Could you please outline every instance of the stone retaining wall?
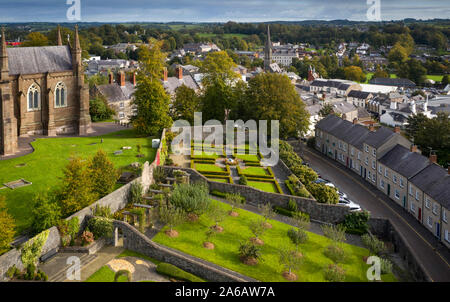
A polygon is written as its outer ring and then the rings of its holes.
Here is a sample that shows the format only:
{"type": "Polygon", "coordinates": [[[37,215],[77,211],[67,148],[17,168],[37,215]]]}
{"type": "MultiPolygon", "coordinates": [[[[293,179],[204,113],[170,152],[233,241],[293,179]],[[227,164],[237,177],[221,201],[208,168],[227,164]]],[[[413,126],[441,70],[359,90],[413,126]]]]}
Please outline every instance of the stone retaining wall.
{"type": "Polygon", "coordinates": [[[132,226],[125,222],[115,220],[113,223],[115,228],[119,228],[122,232],[124,237],[124,248],[156,259],[163,262],[169,263],[183,270],[212,282],[256,282],[257,280],[251,278],[230,270],[206,261],[156,243],[151,240],[132,226]]]}
{"type": "Polygon", "coordinates": [[[369,227],[371,232],[378,237],[384,240],[386,240],[392,243],[394,247],[395,252],[399,254],[403,259],[408,267],[409,272],[412,274],[416,281],[421,282],[431,282],[432,280],[426,272],[422,263],[419,259],[415,253],[413,248],[409,245],[403,236],[396,228],[389,219],[381,218],[370,218],[369,223],[369,227]]]}
{"type": "Polygon", "coordinates": [[[346,215],[350,213],[349,207],[338,205],[322,204],[313,199],[281,194],[265,192],[251,187],[235,184],[231,184],[216,182],[209,180],[195,170],[188,168],[184,168],[164,166],[165,170],[170,173],[174,170],[183,170],[189,173],[191,182],[199,182],[206,183],[211,191],[215,190],[227,193],[236,193],[246,198],[247,201],[259,204],[267,203],[269,202],[274,205],[286,207],[290,199],[293,200],[297,203],[299,210],[309,214],[311,219],[321,222],[330,223],[339,223],[343,221],[346,215]]]}

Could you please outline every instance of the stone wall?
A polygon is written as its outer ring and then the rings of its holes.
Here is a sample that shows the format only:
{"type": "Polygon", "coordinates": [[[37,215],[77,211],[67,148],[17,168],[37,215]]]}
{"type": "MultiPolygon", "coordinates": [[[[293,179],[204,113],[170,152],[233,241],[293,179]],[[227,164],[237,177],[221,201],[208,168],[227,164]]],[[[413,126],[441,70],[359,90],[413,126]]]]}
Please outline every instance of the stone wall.
{"type": "Polygon", "coordinates": [[[219,266],[198,258],[191,256],[179,251],[163,246],[152,241],[138,230],[125,222],[116,220],[113,227],[121,229],[124,237],[124,248],[132,251],[137,252],[156,259],[163,262],[169,263],[179,268],[209,281],[216,282],[255,282],[256,280],[219,266]]]}
{"type": "Polygon", "coordinates": [[[396,228],[389,219],[381,218],[370,218],[369,223],[370,230],[373,234],[382,239],[390,242],[393,244],[395,252],[399,254],[405,262],[408,267],[409,271],[417,282],[431,282],[432,279],[430,277],[426,272],[422,263],[415,253],[414,250],[408,243],[400,232],[396,228]]]}
{"type": "Polygon", "coordinates": [[[246,198],[246,201],[259,204],[271,202],[271,204],[284,207],[288,205],[289,200],[293,200],[297,203],[299,210],[309,214],[311,219],[319,222],[332,223],[338,223],[343,221],[346,215],[350,213],[349,207],[338,205],[322,204],[313,199],[281,194],[265,192],[251,187],[235,184],[231,184],[216,182],[209,180],[195,170],[188,168],[184,168],[164,166],[164,169],[170,173],[174,170],[183,170],[189,173],[191,182],[200,182],[208,184],[210,191],[215,190],[227,193],[236,193],[246,198]]]}

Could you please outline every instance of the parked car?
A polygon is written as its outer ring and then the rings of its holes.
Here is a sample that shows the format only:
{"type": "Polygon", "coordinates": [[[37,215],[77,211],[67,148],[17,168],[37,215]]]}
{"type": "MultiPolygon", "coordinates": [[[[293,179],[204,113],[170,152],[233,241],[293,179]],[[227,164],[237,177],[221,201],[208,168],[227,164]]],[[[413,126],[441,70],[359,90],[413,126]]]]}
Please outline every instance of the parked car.
{"type": "Polygon", "coordinates": [[[338,193],[341,198],[343,198],[347,199],[348,198],[347,194],[338,190],[338,193]]]}
{"type": "Polygon", "coordinates": [[[338,205],[342,205],[346,206],[350,208],[350,211],[360,211],[363,209],[358,204],[352,201],[347,198],[344,198],[340,197],[339,200],[338,205]]]}

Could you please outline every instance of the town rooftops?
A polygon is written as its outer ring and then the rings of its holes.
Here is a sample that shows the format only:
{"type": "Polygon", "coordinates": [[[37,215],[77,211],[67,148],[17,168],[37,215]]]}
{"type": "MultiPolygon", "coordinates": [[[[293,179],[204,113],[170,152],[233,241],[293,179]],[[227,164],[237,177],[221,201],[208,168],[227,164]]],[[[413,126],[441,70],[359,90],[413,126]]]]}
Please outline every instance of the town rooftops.
{"type": "Polygon", "coordinates": [[[72,61],[72,57],[70,49],[68,46],[45,46],[43,47],[27,47],[7,48],[9,67],[9,75],[15,75],[36,74],[50,72],[56,72],[71,71],[73,70],[72,61]]]}
{"type": "Polygon", "coordinates": [[[447,209],[450,209],[450,176],[446,170],[436,164],[431,164],[416,175],[410,179],[410,182],[432,198],[438,202],[447,209]]]}
{"type": "Polygon", "coordinates": [[[120,86],[120,85],[116,83],[101,85],[96,85],[97,90],[101,94],[106,98],[108,102],[117,102],[129,100],[131,99],[133,94],[135,90],[135,86],[131,83],[126,81],[125,86],[120,86]]]}
{"type": "Polygon", "coordinates": [[[362,91],[356,90],[351,90],[348,95],[348,97],[352,97],[354,98],[361,99],[365,100],[366,99],[370,96],[372,95],[371,92],[362,91]]]}
{"type": "Polygon", "coordinates": [[[364,143],[375,148],[379,148],[381,146],[393,136],[396,134],[393,131],[389,129],[384,127],[381,127],[375,131],[369,133],[364,143]]]}
{"type": "Polygon", "coordinates": [[[416,152],[412,152],[407,148],[401,145],[397,145],[389,151],[382,157],[379,160],[380,163],[384,165],[397,172],[408,179],[412,177],[428,166],[430,162],[428,158],[416,152]]]}
{"type": "Polygon", "coordinates": [[[171,77],[167,78],[167,81],[163,81],[163,85],[165,89],[167,89],[169,93],[173,94],[177,88],[183,85],[187,86],[187,87],[195,90],[199,89],[199,85],[197,83],[191,75],[185,75],[181,80],[177,77],[171,77]]]}
{"type": "Polygon", "coordinates": [[[393,86],[402,87],[412,87],[410,88],[417,87],[415,83],[408,79],[400,78],[374,78],[369,81],[370,84],[381,85],[393,86]]]}

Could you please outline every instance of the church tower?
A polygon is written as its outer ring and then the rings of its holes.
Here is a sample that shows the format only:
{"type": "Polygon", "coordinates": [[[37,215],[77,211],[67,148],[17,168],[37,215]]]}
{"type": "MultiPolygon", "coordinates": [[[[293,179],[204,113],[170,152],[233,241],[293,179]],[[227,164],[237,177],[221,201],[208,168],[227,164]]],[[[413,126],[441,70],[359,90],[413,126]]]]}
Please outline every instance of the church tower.
{"type": "Polygon", "coordinates": [[[270,70],[270,65],[272,62],[272,44],[270,36],[270,29],[268,25],[267,30],[267,38],[265,47],[264,64],[264,70],[267,72],[271,71],[270,70]]]}

